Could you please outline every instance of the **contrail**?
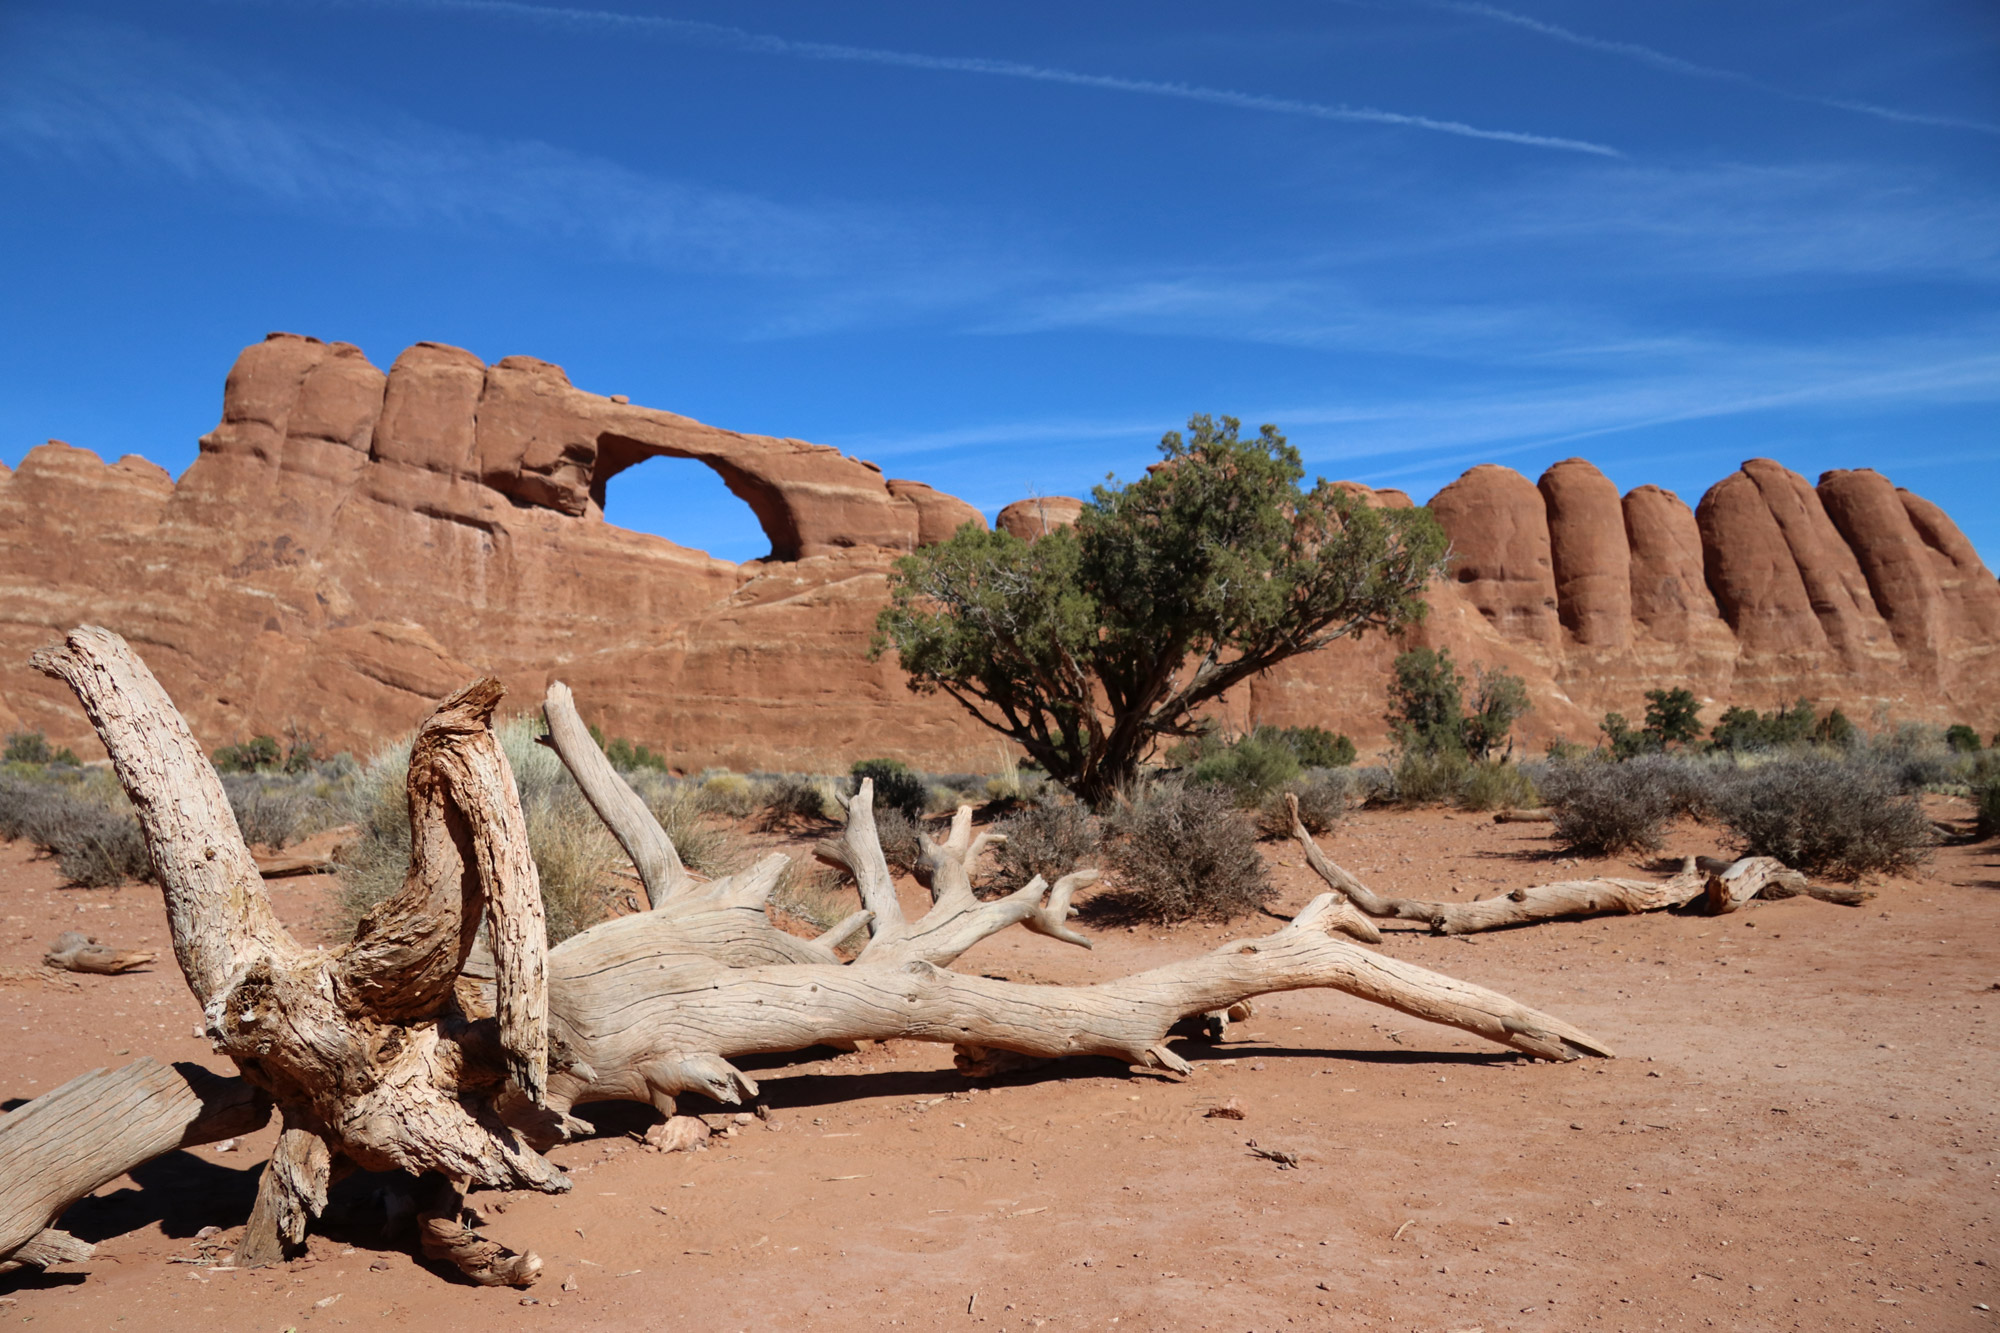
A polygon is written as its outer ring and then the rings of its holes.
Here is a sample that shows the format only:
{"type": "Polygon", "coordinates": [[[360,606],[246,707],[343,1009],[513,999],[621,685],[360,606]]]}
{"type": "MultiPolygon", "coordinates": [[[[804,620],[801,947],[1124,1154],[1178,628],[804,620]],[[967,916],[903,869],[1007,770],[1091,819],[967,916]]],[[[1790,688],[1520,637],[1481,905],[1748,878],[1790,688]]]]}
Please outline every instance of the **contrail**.
{"type": "Polygon", "coordinates": [[[1897,122],[1966,130],[2000,136],[2000,125],[1969,119],[1907,111],[1866,102],[1796,92],[1739,71],[1697,63],[1636,43],[1594,37],[1547,21],[1474,0],[1418,0],[1430,8],[1480,17],[1527,30],[1573,45],[1631,58],[1665,71],[1736,84],[1795,101],[1819,105],[1897,122]]]}
{"type": "Polygon", "coordinates": [[[863,63],[904,68],[967,73],[1154,96],[1332,121],[1400,126],[1468,138],[1611,157],[1623,156],[1614,147],[1578,139],[1480,127],[1466,123],[1370,107],[1320,103],[1189,84],[1105,75],[984,58],[944,56],[841,44],[794,40],[720,24],[594,9],[576,9],[527,3],[522,0],[378,0],[397,7],[488,14],[559,26],[643,32],[750,52],[824,61],[863,63]]]}

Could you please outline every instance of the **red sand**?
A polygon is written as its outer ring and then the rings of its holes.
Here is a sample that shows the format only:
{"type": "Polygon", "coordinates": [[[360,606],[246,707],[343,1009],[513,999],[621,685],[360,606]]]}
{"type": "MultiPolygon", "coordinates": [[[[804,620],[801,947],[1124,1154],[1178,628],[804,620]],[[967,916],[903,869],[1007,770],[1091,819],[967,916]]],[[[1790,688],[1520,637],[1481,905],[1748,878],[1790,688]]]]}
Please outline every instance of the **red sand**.
{"type": "MultiPolygon", "coordinates": [[[[72,1208],[64,1225],[100,1247],[90,1265],[0,1280],[0,1321],[57,1329],[583,1328],[1268,1329],[1974,1329],[2000,1326],[1994,1233],[2000,991],[2000,842],[1943,849],[1923,876],[1886,882],[1863,909],[1792,899],[1721,919],[1657,915],[1538,926],[1459,941],[1393,928],[1387,951],[1502,990],[1574,1021],[1617,1047],[1621,1058],[1545,1066],[1329,991],[1273,996],[1220,1047],[1181,1044],[1199,1071],[1186,1081],[1080,1060],[974,1088],[951,1071],[949,1049],[900,1041],[852,1055],[753,1068],[774,1115],[697,1154],[658,1155],[637,1145],[645,1108],[587,1108],[607,1133],[554,1151],[576,1180],[568,1197],[477,1194],[495,1238],[542,1254],[547,1275],[530,1293],[463,1287],[386,1241],[365,1179],[349,1183],[306,1258],[282,1268],[237,1273],[184,1264],[202,1227],[240,1228],[272,1135],[161,1159],[72,1208]],[[1246,1140],[1298,1154],[1296,1171],[1250,1155],[1246,1140]],[[1235,1097],[1244,1120],[1204,1119],[1203,1109],[1235,1097]]],[[[171,960],[157,889],[64,889],[52,864],[0,845],[7,1098],[31,1098],[84,1071],[143,1055],[224,1065],[194,1033],[198,1013],[171,960]],[[48,939],[70,927],[162,953],[163,966],[124,977],[39,981],[33,967],[48,939]]],[[[1332,856],[1386,891],[1447,897],[1624,866],[1552,861],[1544,828],[1451,813],[1362,813],[1323,841],[1332,856]]],[[[1267,920],[1223,927],[1100,932],[1090,953],[1016,930],[978,946],[959,967],[1021,979],[1077,981],[1114,976],[1276,926],[1267,920]]],[[[312,938],[327,882],[274,882],[279,913],[312,938]]],[[[1317,889],[1290,846],[1272,846],[1287,912],[1317,889]]],[[[1686,828],[1673,852],[1720,852],[1711,831],[1686,828]]]]}

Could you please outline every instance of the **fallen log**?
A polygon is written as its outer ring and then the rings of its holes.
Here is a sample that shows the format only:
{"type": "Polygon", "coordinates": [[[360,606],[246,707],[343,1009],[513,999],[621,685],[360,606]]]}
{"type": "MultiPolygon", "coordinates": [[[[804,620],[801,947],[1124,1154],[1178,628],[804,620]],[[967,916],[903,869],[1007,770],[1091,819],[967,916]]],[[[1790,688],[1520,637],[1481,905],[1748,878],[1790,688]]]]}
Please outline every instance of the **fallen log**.
{"type": "MultiPolygon", "coordinates": [[[[875,826],[869,781],[848,801],[844,832],[819,852],[856,879],[864,909],[816,941],[790,936],[770,923],[765,904],[788,860],[778,855],[709,883],[687,874],[667,835],[591,742],[564,688],[546,701],[553,745],[638,868],[651,909],[604,922],[549,950],[515,782],[490,726],[500,687],[483,680],[446,699],[417,731],[408,771],[412,863],[403,888],[363,918],[352,941],[333,950],[304,950],[278,922],[213,770],[153,675],[118,636],[86,626],[35,661],[78,693],[133,803],[162,885],[175,952],[216,1046],[279,1111],[282,1128],[237,1258],[261,1264],[297,1250],[335,1175],[353,1165],[421,1176],[420,1245],[476,1282],[527,1285],[541,1263],[481,1240],[464,1226],[466,1185],[564,1191],[570,1180],[540,1153],[584,1125],[569,1112],[583,1102],[621,1098],[648,1102],[669,1116],[685,1092],[733,1104],[758,1092],[731,1057],[898,1037],[953,1044],[967,1070],[1007,1059],[1098,1055],[1181,1074],[1191,1068],[1167,1043],[1180,1019],[1235,1010],[1258,993],[1332,987],[1550,1061],[1611,1053],[1605,1041],[1498,993],[1369,950],[1349,937],[1380,938],[1344,895],[1324,893],[1275,933],[1098,986],[1023,985],[952,972],[947,966],[980,939],[1017,924],[1075,945],[1090,941],[1069,925],[1071,896],[1096,874],[1081,870],[1049,886],[1039,878],[993,903],[970,892],[972,864],[986,845],[962,807],[943,842],[923,837],[918,871],[933,904],[913,920],[902,910],[875,826]],[[483,919],[490,944],[491,999],[465,973],[483,919]],[[850,965],[832,947],[864,926],[871,938],[850,965]]],[[[165,1148],[155,1140],[86,1152],[94,1166],[165,1148]]],[[[0,1179],[18,1169],[21,1149],[0,1144],[0,1179]]]]}
{"type": "Polygon", "coordinates": [[[1286,799],[1293,816],[1293,834],[1314,872],[1368,917],[1422,921],[1439,934],[1459,935],[1537,922],[1596,915],[1629,914],[1682,907],[1702,898],[1709,915],[1733,913],[1753,897],[1772,899],[1801,895],[1854,906],[1874,895],[1864,891],[1815,885],[1801,873],[1769,857],[1742,858],[1731,863],[1704,857],[1686,857],[1679,872],[1665,882],[1601,876],[1521,888],[1500,895],[1466,902],[1419,900],[1378,894],[1326,856],[1298,818],[1296,798],[1288,793],[1286,799]]]}

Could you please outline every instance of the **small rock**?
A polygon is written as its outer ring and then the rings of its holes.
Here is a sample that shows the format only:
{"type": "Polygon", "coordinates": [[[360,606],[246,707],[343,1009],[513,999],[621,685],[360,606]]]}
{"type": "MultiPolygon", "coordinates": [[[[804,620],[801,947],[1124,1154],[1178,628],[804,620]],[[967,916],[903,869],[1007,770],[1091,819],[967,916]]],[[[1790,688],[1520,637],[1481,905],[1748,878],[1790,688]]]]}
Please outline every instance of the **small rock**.
{"type": "Polygon", "coordinates": [[[385,1258],[378,1258],[369,1263],[370,1270],[379,1272],[388,1270],[391,1266],[390,1262],[385,1258]]]}
{"type": "Polygon", "coordinates": [[[573,1293],[580,1290],[573,1273],[565,1277],[561,1285],[561,1290],[567,1293],[573,1293]]]}
{"type": "Polygon", "coordinates": [[[1236,1099],[1232,1098],[1225,1102],[1208,1108],[1204,1113],[1204,1118],[1216,1118],[1240,1121],[1245,1118],[1245,1112],[1236,1099]]]}
{"type": "Polygon", "coordinates": [[[734,1124],[739,1125],[747,1125],[753,1122],[757,1118],[752,1112],[740,1112],[733,1115],[732,1119],[734,1124]]]}
{"type": "Polygon", "coordinates": [[[234,1152],[237,1148],[239,1141],[235,1138],[229,1138],[213,1144],[213,1151],[220,1153],[234,1152]]]}
{"type": "Polygon", "coordinates": [[[645,1136],[647,1145],[662,1152],[692,1151],[705,1147],[710,1134],[707,1124],[695,1116],[675,1116],[648,1129],[645,1136]]]}
{"type": "Polygon", "coordinates": [[[1585,1127],[1582,1123],[1576,1122],[1570,1122],[1569,1127],[1571,1130],[1578,1131],[1582,1131],[1585,1127]]]}

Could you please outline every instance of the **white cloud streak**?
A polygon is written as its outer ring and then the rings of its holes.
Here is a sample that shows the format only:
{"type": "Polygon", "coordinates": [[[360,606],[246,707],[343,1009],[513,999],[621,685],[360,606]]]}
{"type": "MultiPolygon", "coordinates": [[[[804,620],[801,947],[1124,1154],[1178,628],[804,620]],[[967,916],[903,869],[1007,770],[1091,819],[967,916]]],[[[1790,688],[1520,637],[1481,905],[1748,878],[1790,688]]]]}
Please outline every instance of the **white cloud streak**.
{"type": "Polygon", "coordinates": [[[1637,43],[1594,37],[1551,22],[1475,0],[1418,0],[1431,8],[1480,18],[1530,31],[1571,45],[1629,58],[1667,72],[1715,81],[1728,82],[1790,100],[1871,116],[1894,122],[2000,135],[2000,125],[1966,118],[1915,112],[1863,101],[1803,93],[1779,86],[1744,72],[1698,63],[1637,43]]]}
{"type": "Polygon", "coordinates": [[[1609,157],[1622,156],[1617,149],[1604,144],[1573,138],[1476,126],[1465,122],[1364,106],[1321,103],[1184,83],[1097,74],[1004,60],[940,55],[843,44],[795,40],[720,24],[594,9],[577,9],[524,3],[520,0],[377,0],[393,8],[477,14],[559,26],[651,35],[753,53],[821,61],[858,63],[929,71],[963,73],[1157,97],[1328,121],[1402,127],[1464,138],[1609,157]]]}

